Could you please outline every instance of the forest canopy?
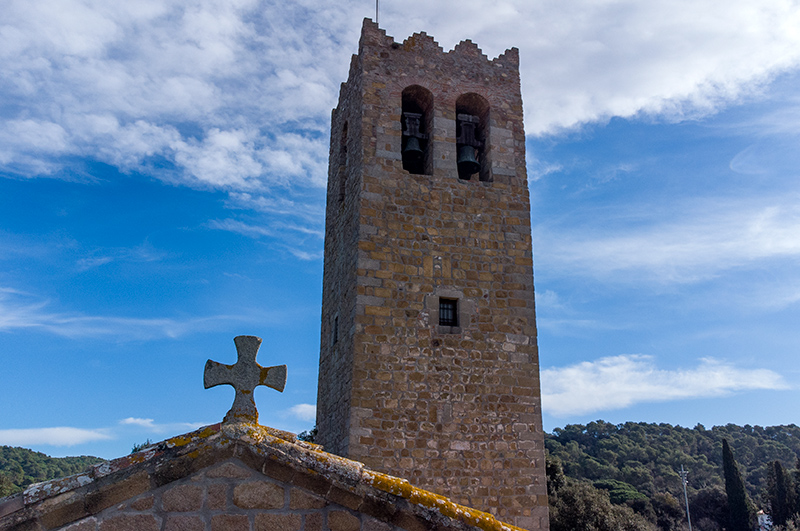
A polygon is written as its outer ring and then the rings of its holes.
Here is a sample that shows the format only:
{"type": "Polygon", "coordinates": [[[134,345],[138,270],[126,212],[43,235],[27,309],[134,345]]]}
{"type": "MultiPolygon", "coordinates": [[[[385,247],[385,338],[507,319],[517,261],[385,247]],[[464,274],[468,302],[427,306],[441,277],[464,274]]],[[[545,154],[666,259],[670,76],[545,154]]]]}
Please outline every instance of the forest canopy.
{"type": "Polygon", "coordinates": [[[716,531],[730,527],[728,498],[723,470],[723,440],[727,440],[739,468],[751,507],[763,510],[768,514],[788,512],[776,505],[776,491],[796,488],[800,482],[796,479],[793,486],[783,485],[800,476],[797,465],[800,454],[800,428],[794,425],[769,427],[725,425],[707,429],[700,424],[691,429],[667,424],[635,423],[613,424],[600,420],[584,425],[568,425],[544,436],[548,457],[548,489],[551,511],[551,528],[555,531],[580,528],[584,525],[601,529],[598,523],[587,524],[588,515],[609,519],[609,509],[597,500],[607,499],[615,509],[616,527],[637,530],[659,529],[663,531],[687,528],[683,485],[679,472],[682,466],[688,471],[687,491],[694,530],[716,531]],[[594,508],[584,512],[582,524],[570,507],[576,501],[594,508]],[[622,513],[619,509],[629,509],[631,513],[622,513]]]}

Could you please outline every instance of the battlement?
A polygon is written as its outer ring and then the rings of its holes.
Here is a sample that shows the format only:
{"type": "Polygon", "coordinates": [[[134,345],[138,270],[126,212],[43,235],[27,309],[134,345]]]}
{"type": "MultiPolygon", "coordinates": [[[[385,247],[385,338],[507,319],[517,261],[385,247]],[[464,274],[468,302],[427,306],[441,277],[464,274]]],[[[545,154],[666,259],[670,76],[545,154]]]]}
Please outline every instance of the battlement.
{"type": "Polygon", "coordinates": [[[396,42],[392,36],[388,36],[385,31],[369,18],[365,18],[362,27],[361,39],[359,45],[359,55],[363,55],[371,50],[386,48],[397,50],[401,49],[406,52],[429,54],[437,53],[443,56],[454,56],[464,55],[475,58],[482,57],[488,65],[493,65],[499,67],[518,68],[518,49],[514,47],[510,48],[496,58],[491,61],[471,39],[462,40],[453,50],[446,52],[433,37],[424,32],[415,33],[400,43],[396,42]]]}

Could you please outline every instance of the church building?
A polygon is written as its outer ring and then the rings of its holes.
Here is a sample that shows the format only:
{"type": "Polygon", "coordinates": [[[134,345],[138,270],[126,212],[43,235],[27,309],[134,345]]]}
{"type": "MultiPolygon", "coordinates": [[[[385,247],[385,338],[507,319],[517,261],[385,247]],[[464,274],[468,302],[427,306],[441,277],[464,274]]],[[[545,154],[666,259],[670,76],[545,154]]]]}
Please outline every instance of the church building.
{"type": "Polygon", "coordinates": [[[332,114],[325,239],[321,347],[317,411],[318,441],[328,451],[363,463],[370,468],[408,479],[414,485],[448,496],[458,503],[488,511],[504,521],[529,530],[548,528],[545,472],[534,298],[530,212],[517,49],[513,48],[491,61],[468,39],[447,53],[424,32],[397,43],[372,21],[364,21],[358,53],[352,58],[348,80],[341,87],[338,105],[332,114]]]}

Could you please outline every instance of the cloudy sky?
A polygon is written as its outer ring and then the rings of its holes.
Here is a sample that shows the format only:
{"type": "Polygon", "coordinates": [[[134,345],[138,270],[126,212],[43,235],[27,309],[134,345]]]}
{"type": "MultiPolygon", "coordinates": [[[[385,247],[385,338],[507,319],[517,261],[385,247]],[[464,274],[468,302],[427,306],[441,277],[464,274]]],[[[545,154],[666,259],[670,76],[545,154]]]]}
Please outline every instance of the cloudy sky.
{"type": "MultiPolygon", "coordinates": [[[[221,420],[233,400],[232,388],[202,389],[204,360],[235,362],[234,335],[249,334],[266,338],[258,360],[263,364],[289,364],[287,391],[257,390],[262,423],[296,432],[313,427],[316,392],[328,121],[365,17],[375,17],[373,0],[345,2],[242,0],[6,0],[0,13],[0,443],[28,447],[54,455],[120,456],[145,439],[158,440],[221,420]]],[[[589,420],[666,422],[688,426],[733,423],[771,425],[797,422],[800,330],[800,5],[796,0],[541,0],[382,1],[379,24],[398,41],[424,30],[446,49],[469,37],[491,58],[514,46],[520,49],[535,250],[535,270],[545,429],[589,420]]]]}

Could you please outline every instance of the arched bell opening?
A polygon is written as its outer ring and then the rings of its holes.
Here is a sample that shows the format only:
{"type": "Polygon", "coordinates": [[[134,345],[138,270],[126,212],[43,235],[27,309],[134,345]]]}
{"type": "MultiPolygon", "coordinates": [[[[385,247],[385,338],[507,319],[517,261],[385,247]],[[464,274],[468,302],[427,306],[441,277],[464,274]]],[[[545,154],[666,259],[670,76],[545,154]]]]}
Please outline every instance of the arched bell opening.
{"type": "Polygon", "coordinates": [[[403,168],[410,173],[432,175],[432,136],[431,132],[433,127],[433,96],[430,91],[418,85],[412,85],[402,91],[402,156],[403,168]]]}
{"type": "Polygon", "coordinates": [[[477,173],[481,181],[492,181],[491,172],[489,134],[489,117],[490,109],[488,101],[474,92],[460,95],[456,102],[457,165],[459,178],[468,180],[477,173]]]}

